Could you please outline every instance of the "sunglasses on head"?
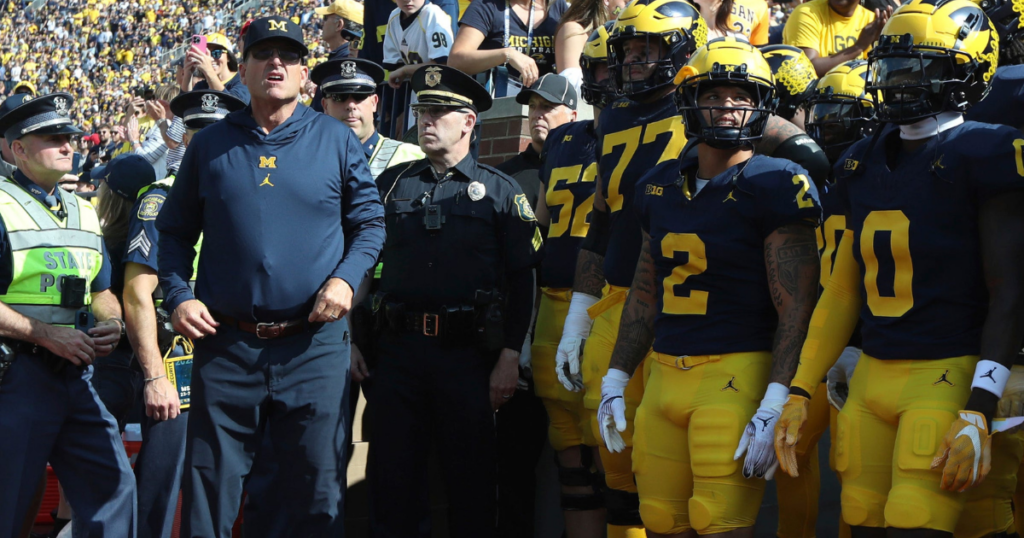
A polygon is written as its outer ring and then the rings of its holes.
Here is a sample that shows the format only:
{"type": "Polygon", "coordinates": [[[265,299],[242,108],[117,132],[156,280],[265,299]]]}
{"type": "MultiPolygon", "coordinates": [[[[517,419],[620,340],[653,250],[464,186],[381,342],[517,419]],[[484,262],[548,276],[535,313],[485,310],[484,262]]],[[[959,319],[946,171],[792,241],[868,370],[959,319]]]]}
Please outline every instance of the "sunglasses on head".
{"type": "Polygon", "coordinates": [[[358,103],[361,103],[373,94],[356,94],[336,93],[333,94],[328,94],[328,97],[335,102],[339,103],[343,103],[351,99],[358,103]]]}
{"type": "Polygon", "coordinates": [[[267,48],[262,48],[250,52],[251,57],[259,61],[265,61],[269,60],[276,55],[284,64],[297,64],[302,57],[299,51],[289,49],[267,48]]]}

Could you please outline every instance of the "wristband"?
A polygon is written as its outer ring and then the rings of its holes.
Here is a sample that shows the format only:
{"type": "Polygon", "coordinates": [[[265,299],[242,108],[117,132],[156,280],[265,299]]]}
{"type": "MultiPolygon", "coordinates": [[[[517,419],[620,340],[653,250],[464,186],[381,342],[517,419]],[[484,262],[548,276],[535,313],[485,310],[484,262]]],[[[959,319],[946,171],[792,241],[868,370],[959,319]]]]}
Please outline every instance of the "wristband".
{"type": "Polygon", "coordinates": [[[773,382],[768,385],[764,396],[760,404],[760,409],[773,409],[780,412],[789,395],[789,388],[782,384],[773,382]]]}
{"type": "Polygon", "coordinates": [[[164,373],[164,375],[160,375],[155,377],[149,378],[147,378],[144,380],[147,385],[148,383],[162,378],[166,378],[167,377],[164,373]]]}
{"type": "Polygon", "coordinates": [[[977,364],[971,388],[979,388],[994,394],[997,398],[1001,398],[1010,375],[1010,370],[1001,364],[994,361],[986,360],[981,360],[977,364]]]}

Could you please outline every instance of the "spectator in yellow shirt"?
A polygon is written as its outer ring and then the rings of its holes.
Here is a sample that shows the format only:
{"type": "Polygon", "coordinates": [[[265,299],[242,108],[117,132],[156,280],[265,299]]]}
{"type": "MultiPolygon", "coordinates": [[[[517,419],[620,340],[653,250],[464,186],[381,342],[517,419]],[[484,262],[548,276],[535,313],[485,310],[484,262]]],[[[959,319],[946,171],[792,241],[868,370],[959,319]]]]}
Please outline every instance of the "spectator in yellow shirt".
{"type": "Polygon", "coordinates": [[[878,38],[882,29],[892,12],[892,6],[882,10],[876,9],[873,13],[859,4],[858,0],[812,0],[796,7],[790,16],[783,30],[783,43],[801,48],[815,67],[816,73],[820,77],[834,67],[847,61],[866,57],[867,52],[878,38]]]}

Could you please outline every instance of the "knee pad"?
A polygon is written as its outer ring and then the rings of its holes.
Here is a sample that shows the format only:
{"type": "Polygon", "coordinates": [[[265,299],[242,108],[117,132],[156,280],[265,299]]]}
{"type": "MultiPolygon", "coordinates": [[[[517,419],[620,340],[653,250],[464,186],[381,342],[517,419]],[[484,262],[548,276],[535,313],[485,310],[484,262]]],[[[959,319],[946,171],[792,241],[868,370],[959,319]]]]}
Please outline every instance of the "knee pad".
{"type": "Polygon", "coordinates": [[[641,501],[640,512],[645,529],[658,534],[677,534],[682,533],[690,529],[689,515],[687,510],[674,509],[669,503],[655,499],[646,499],[641,501]]]}
{"type": "Polygon", "coordinates": [[[606,520],[609,525],[624,526],[643,526],[639,508],[640,503],[638,494],[609,488],[604,491],[606,511],[606,520]]]}
{"type": "Polygon", "coordinates": [[[594,474],[591,470],[593,463],[592,454],[588,447],[583,446],[579,446],[581,457],[581,467],[566,467],[562,466],[556,453],[555,458],[555,462],[558,472],[558,479],[560,484],[564,486],[579,487],[594,486],[594,474]]]}
{"type": "Polygon", "coordinates": [[[841,489],[841,519],[850,526],[878,527],[877,528],[885,527],[885,520],[884,513],[886,501],[886,497],[865,489],[845,486],[841,489]]]}
{"type": "Polygon", "coordinates": [[[950,533],[954,532],[963,509],[965,498],[964,494],[946,492],[939,490],[937,478],[935,483],[922,487],[915,484],[903,484],[894,486],[890,492],[884,511],[885,520],[888,526],[903,529],[931,529],[950,533]]]}

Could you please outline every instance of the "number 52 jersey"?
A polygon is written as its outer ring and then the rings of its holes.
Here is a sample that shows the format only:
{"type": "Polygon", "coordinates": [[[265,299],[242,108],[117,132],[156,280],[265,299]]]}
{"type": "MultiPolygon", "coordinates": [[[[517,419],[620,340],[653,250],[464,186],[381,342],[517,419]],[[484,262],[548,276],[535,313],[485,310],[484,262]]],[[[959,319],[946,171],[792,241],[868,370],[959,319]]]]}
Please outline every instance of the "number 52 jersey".
{"type": "Polygon", "coordinates": [[[872,146],[872,139],[859,140],[834,167],[839,197],[847,210],[846,226],[854,235],[853,253],[861,271],[863,306],[861,312],[863,349],[866,354],[882,360],[929,360],[979,354],[982,325],[986,316],[988,295],[983,276],[978,220],[981,204],[992,196],[1024,189],[1023,138],[1012,128],[972,122],[967,122],[936,135],[914,152],[901,154],[897,163],[888,162],[887,154],[894,154],[901,143],[898,126],[887,126],[872,146]]]}

